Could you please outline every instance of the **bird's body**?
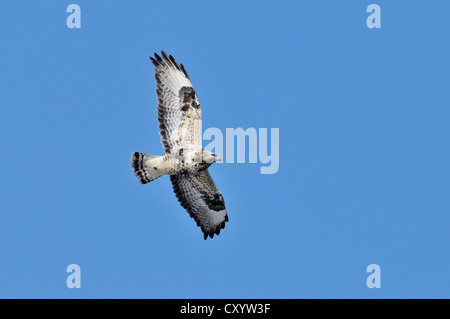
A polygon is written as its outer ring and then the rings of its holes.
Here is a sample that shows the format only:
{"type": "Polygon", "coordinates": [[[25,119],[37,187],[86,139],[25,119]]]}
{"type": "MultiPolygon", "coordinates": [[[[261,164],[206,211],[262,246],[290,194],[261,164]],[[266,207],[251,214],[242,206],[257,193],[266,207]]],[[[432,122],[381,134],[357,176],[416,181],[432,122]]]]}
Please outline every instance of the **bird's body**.
{"type": "Polygon", "coordinates": [[[203,157],[214,161],[215,159],[213,153],[202,150],[192,152],[185,152],[188,154],[194,155],[189,157],[184,156],[179,153],[175,154],[169,153],[162,156],[149,155],[141,153],[135,152],[132,155],[132,166],[139,181],[143,184],[145,184],[158,178],[164,175],[174,175],[183,173],[196,174],[200,171],[208,168],[213,163],[206,160],[204,162],[203,157]]]}
{"type": "Polygon", "coordinates": [[[201,110],[198,98],[187,73],[182,64],[178,64],[172,56],[168,56],[162,51],[162,58],[155,53],[155,58],[150,58],[156,69],[155,77],[157,85],[158,117],[161,140],[165,153],[162,157],[134,152],[131,161],[135,175],[141,184],[145,184],[165,175],[170,175],[174,191],[181,204],[195,220],[202,230],[205,238],[218,234],[228,220],[223,198],[209,174],[208,168],[212,163],[221,160],[216,154],[203,150],[201,135],[201,110]]]}

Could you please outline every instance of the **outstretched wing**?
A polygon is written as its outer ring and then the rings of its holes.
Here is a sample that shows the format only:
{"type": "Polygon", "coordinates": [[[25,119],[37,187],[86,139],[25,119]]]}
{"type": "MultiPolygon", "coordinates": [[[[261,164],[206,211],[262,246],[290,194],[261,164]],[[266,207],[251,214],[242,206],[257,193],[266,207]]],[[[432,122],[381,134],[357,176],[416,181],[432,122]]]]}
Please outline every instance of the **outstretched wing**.
{"type": "Polygon", "coordinates": [[[161,139],[165,153],[176,153],[180,149],[185,149],[202,148],[201,131],[201,113],[200,104],[194,89],[187,73],[182,64],[179,65],[172,56],[167,56],[165,52],[161,51],[162,59],[156,52],[154,57],[150,58],[156,70],[155,76],[157,87],[156,91],[158,103],[158,117],[161,139]]]}
{"type": "Polygon", "coordinates": [[[207,169],[194,174],[179,174],[170,176],[174,191],[180,203],[187,211],[201,229],[204,234],[205,241],[208,236],[212,238],[214,234],[219,235],[220,230],[224,228],[228,218],[223,197],[211,177],[207,169]]]}

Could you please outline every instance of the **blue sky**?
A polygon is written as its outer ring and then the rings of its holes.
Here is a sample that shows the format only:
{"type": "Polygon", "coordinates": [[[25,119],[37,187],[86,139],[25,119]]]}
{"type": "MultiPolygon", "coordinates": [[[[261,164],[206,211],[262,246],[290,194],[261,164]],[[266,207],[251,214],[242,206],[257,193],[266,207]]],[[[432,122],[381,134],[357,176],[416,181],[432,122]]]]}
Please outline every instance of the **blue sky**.
{"type": "Polygon", "coordinates": [[[0,103],[1,107],[0,126],[0,297],[51,298],[417,298],[450,297],[450,190],[449,1],[424,1],[81,1],[81,30],[66,27],[68,1],[2,1],[0,5],[0,103]],[[167,176],[144,186],[138,183],[130,168],[130,152],[163,153],[157,127],[154,69],[147,57],[163,49],[186,66],[202,104],[203,128],[280,128],[280,168],[276,175],[260,175],[260,164],[214,164],[210,170],[225,199],[230,221],[219,236],[205,242],[199,229],[178,204],[167,176]],[[66,288],[66,266],[77,263],[81,268],[81,289],[66,288]],[[381,268],[381,289],[370,289],[366,285],[366,266],[377,263],[381,268]],[[373,2],[381,6],[381,29],[368,29],[366,7],[373,2]]]}

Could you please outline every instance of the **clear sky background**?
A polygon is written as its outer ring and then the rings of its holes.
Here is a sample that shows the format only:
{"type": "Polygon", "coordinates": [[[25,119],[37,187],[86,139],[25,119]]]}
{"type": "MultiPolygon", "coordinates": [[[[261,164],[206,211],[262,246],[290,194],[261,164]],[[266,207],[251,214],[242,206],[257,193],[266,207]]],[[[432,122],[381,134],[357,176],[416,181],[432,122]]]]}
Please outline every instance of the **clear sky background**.
{"type": "Polygon", "coordinates": [[[0,165],[0,297],[83,298],[357,298],[450,297],[450,190],[449,1],[346,1],[1,1],[0,6],[0,165]],[[280,128],[280,171],[275,175],[260,175],[260,164],[214,164],[210,170],[225,199],[230,221],[219,236],[204,242],[201,231],[175,199],[168,176],[146,185],[139,185],[130,168],[131,151],[162,155],[157,125],[154,68],[147,57],[163,49],[186,66],[202,104],[203,128],[280,128]],[[77,263],[81,268],[81,289],[66,288],[66,266],[77,263]],[[377,263],[381,268],[381,289],[370,289],[366,285],[366,266],[377,263]],[[73,2],[81,6],[81,29],[68,29],[66,7],[73,2]],[[381,6],[381,29],[368,29],[366,7],[373,2],[381,6]]]}

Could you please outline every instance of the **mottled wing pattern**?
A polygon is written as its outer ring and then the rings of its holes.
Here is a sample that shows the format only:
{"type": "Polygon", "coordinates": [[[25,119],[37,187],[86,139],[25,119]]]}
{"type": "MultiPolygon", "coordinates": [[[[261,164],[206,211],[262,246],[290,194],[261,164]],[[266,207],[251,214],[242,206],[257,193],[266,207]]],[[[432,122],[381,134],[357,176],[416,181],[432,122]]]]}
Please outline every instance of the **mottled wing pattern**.
{"type": "Polygon", "coordinates": [[[165,153],[175,153],[182,149],[202,149],[201,130],[201,114],[200,103],[187,73],[182,64],[179,65],[172,56],[167,56],[164,51],[161,51],[162,58],[157,54],[150,58],[156,70],[155,76],[157,87],[156,91],[158,103],[158,117],[161,139],[165,153]]]}
{"type": "Polygon", "coordinates": [[[174,191],[179,201],[189,214],[193,218],[204,234],[204,239],[207,239],[208,236],[212,238],[214,234],[219,235],[220,230],[224,228],[228,218],[223,197],[211,177],[207,169],[201,171],[196,174],[179,174],[170,176],[174,191]]]}

